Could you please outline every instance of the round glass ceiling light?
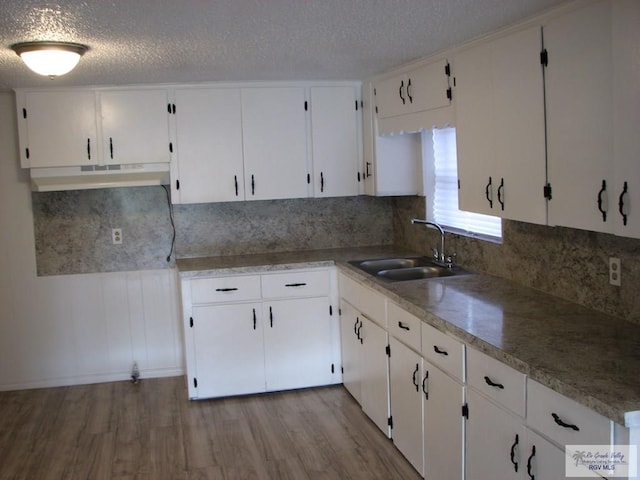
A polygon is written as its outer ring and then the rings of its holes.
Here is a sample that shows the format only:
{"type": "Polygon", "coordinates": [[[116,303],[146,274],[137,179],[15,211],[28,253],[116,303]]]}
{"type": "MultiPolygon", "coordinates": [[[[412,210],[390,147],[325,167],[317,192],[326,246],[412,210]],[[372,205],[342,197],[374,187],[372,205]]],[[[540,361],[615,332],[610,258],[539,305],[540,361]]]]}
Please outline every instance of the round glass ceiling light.
{"type": "Polygon", "coordinates": [[[22,59],[27,66],[33,71],[38,74],[52,78],[68,73],[77,65],[82,55],[88,50],[87,46],[81,44],[65,42],[53,42],[42,41],[38,42],[30,42],[20,43],[10,46],[22,59]]]}

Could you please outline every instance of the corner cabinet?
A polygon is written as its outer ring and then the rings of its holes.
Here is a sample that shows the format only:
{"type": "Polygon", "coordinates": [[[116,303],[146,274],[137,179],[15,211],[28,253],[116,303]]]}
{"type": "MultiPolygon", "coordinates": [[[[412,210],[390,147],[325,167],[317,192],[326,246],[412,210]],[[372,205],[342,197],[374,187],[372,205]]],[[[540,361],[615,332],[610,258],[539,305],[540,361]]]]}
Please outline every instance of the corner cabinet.
{"type": "Polygon", "coordinates": [[[340,383],[343,379],[337,368],[340,360],[338,318],[334,313],[335,269],[312,269],[234,276],[183,276],[181,281],[189,398],[198,399],[284,390],[340,383]]]}

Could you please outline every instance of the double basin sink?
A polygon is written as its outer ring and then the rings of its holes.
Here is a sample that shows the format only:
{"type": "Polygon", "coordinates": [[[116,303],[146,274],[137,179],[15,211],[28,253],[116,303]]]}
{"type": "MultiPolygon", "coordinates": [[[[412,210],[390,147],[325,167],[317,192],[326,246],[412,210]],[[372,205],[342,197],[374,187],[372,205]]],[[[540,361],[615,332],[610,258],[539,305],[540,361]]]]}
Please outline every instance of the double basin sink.
{"type": "Polygon", "coordinates": [[[423,256],[419,257],[398,257],[357,261],[348,262],[361,270],[372,275],[387,281],[403,281],[444,277],[448,277],[467,274],[470,273],[457,267],[444,267],[433,263],[432,259],[423,256]]]}

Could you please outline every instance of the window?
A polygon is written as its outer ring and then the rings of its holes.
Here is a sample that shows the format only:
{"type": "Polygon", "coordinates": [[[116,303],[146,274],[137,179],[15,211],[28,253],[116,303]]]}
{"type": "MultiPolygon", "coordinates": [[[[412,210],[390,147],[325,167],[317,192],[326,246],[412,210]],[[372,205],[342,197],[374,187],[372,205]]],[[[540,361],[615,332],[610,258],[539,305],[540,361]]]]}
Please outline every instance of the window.
{"type": "Polygon", "coordinates": [[[427,198],[427,214],[428,218],[443,226],[448,227],[447,231],[467,236],[473,236],[496,242],[502,241],[502,223],[499,217],[484,215],[462,211],[458,209],[458,183],[455,128],[434,129],[423,133],[423,150],[425,162],[425,172],[431,172],[431,175],[425,175],[425,190],[427,198]]]}

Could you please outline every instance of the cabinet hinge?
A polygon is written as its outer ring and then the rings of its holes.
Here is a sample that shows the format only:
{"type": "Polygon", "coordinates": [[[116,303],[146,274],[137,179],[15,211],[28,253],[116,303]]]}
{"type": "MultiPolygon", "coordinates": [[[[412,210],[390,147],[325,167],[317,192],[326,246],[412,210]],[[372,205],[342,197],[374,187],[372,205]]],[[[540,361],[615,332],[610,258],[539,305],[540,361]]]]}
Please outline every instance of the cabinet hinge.
{"type": "Polygon", "coordinates": [[[451,64],[447,63],[444,68],[446,76],[450,77],[451,76],[451,72],[450,65],[451,64]]]}
{"type": "Polygon", "coordinates": [[[544,196],[545,199],[551,200],[552,198],[552,189],[550,183],[547,183],[544,187],[544,192],[543,190],[544,196]]]}
{"type": "Polygon", "coordinates": [[[548,51],[545,49],[543,49],[540,53],[540,63],[545,67],[549,66],[548,65],[548,51]]]}
{"type": "Polygon", "coordinates": [[[190,317],[190,327],[193,328],[194,324],[194,322],[193,317],[190,317]]]}
{"type": "Polygon", "coordinates": [[[197,378],[194,377],[193,381],[194,387],[195,388],[197,388],[198,384],[197,378]]]}
{"type": "Polygon", "coordinates": [[[469,417],[469,413],[468,404],[464,404],[462,407],[462,416],[466,418],[467,420],[469,417]]]}
{"type": "Polygon", "coordinates": [[[331,364],[331,372],[332,374],[335,373],[335,365],[333,364],[331,364]]]}
{"type": "Polygon", "coordinates": [[[361,182],[361,172],[358,171],[357,174],[357,181],[360,182],[361,182]]]}
{"type": "Polygon", "coordinates": [[[308,172],[307,177],[307,183],[310,184],[311,182],[310,175],[308,172]]]}
{"type": "Polygon", "coordinates": [[[26,108],[23,108],[22,111],[24,120],[25,119],[27,118],[27,112],[26,108]]]}
{"type": "Polygon", "coordinates": [[[449,87],[446,92],[446,96],[451,102],[452,98],[452,89],[453,88],[449,87]]]}
{"type": "Polygon", "coordinates": [[[176,190],[179,190],[180,188],[180,183],[178,179],[176,181],[176,190]]]}
{"type": "Polygon", "coordinates": [[[391,356],[390,345],[387,345],[385,348],[385,352],[388,357],[390,357],[391,356]]]}
{"type": "Polygon", "coordinates": [[[374,96],[378,95],[377,94],[376,88],[374,88],[373,91],[374,96]]]}
{"type": "Polygon", "coordinates": [[[389,417],[388,418],[388,422],[387,422],[389,427],[392,429],[393,429],[393,417],[391,416],[389,417]]]}
{"type": "Polygon", "coordinates": [[[378,108],[376,104],[375,109],[376,114],[378,114],[378,108]]]}
{"type": "Polygon", "coordinates": [[[169,114],[174,114],[174,116],[176,112],[176,108],[175,104],[169,103],[168,105],[168,109],[167,109],[169,114]]]}
{"type": "Polygon", "coordinates": [[[173,146],[171,141],[169,144],[169,149],[170,153],[173,153],[173,146]]]}
{"type": "Polygon", "coordinates": [[[341,373],[344,374],[344,369],[341,365],[341,373]]]}
{"type": "Polygon", "coordinates": [[[333,312],[332,305],[329,305],[329,315],[332,316],[333,314],[333,312]]]}
{"type": "Polygon", "coordinates": [[[304,110],[307,111],[308,111],[308,101],[305,101],[304,104],[304,110]]]}
{"type": "Polygon", "coordinates": [[[457,182],[458,184],[458,190],[460,190],[461,186],[459,178],[457,182]]]}
{"type": "Polygon", "coordinates": [[[26,158],[29,159],[30,157],[29,149],[27,148],[26,147],[25,152],[26,158]]]}
{"type": "Polygon", "coordinates": [[[338,308],[338,315],[341,316],[342,314],[341,308],[338,308]]]}

